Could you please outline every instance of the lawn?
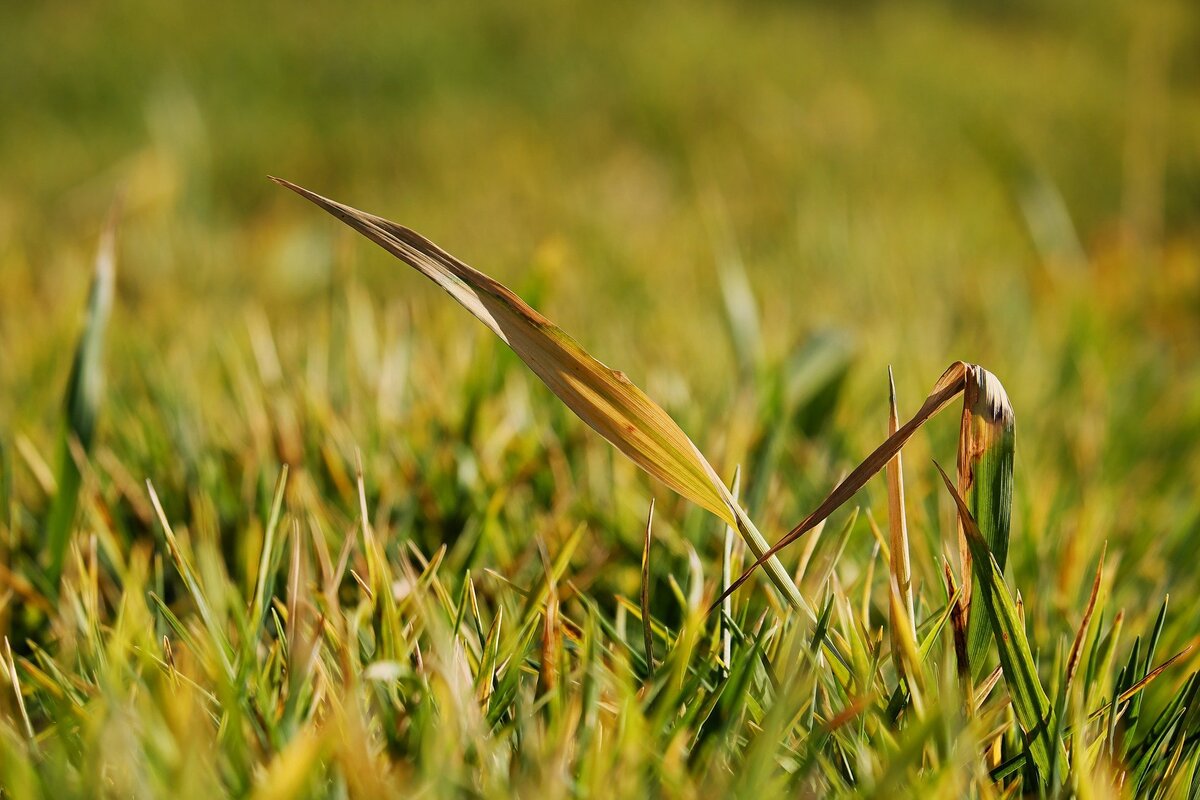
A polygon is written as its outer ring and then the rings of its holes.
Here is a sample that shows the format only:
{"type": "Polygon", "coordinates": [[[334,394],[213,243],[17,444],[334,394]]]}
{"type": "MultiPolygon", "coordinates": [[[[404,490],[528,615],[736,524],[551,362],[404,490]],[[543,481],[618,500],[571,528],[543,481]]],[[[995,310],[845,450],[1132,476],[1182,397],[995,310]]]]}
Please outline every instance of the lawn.
{"type": "Polygon", "coordinates": [[[478,4],[115,3],[6,7],[0,30],[0,797],[776,796],[1184,797],[1200,792],[1200,571],[1200,47],[1200,16],[1188,2],[844,3],[478,4]],[[411,228],[511,290],[579,343],[526,320],[494,285],[465,272],[512,349],[418,273],[268,175],[411,228]],[[958,395],[905,442],[901,471],[853,472],[889,435],[890,367],[899,425],[915,415],[949,364],[980,365],[959,382],[974,435],[961,437],[958,395]],[[839,504],[710,612],[755,554],[806,519],[850,475],[839,504]],[[622,406],[625,389],[592,356],[629,376],[650,405],[622,406]],[[585,409],[555,380],[565,374],[604,400],[585,409]],[[912,600],[892,580],[908,552],[912,600]],[[963,458],[993,480],[962,484],[963,458]]]}

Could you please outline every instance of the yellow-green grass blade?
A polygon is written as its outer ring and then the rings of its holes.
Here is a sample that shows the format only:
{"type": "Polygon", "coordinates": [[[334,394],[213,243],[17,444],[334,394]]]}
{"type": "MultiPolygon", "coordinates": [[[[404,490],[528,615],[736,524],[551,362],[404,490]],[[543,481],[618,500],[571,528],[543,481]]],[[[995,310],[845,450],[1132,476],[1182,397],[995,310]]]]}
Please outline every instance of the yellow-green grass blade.
{"type": "MultiPolygon", "coordinates": [[[[893,611],[890,624],[893,652],[900,652],[903,638],[916,640],[915,617],[904,493],[902,454],[898,451],[885,468],[888,492],[888,508],[890,567],[892,580],[899,595],[899,610],[905,618],[906,631],[902,631],[899,615],[893,611]]],[[[895,387],[891,369],[889,367],[889,400],[888,433],[889,437],[897,433],[899,426],[895,387]]],[[[898,659],[897,663],[898,669],[904,661],[898,659]]]]}
{"type": "MultiPolygon", "coordinates": [[[[738,506],[708,461],[668,414],[620,371],[612,370],[584,350],[577,342],[499,282],[472,268],[413,230],[321,196],[289,182],[274,179],[333,215],[439,285],[501,339],[581,419],[652,476],[736,528],[757,558],[766,552],[769,545],[738,506]]],[[[804,600],[780,561],[772,558],[767,570],[771,580],[793,606],[804,607],[804,600]]]]}
{"type": "Polygon", "coordinates": [[[998,564],[992,555],[966,503],[940,465],[936,465],[948,490],[954,499],[972,558],[972,566],[978,592],[976,605],[987,615],[1000,658],[1001,667],[1017,719],[1025,733],[1029,752],[1043,781],[1048,780],[1051,773],[1050,749],[1061,745],[1051,742],[1051,732],[1056,730],[1051,704],[1041,684],[1025,631],[998,564]]]}
{"type": "Polygon", "coordinates": [[[653,635],[650,611],[650,548],[652,537],[652,531],[654,504],[653,499],[650,503],[645,530],[641,567],[641,585],[640,589],[641,617],[646,661],[647,665],[647,675],[652,677],[654,667],[653,644],[653,635]]]}
{"type": "Polygon", "coordinates": [[[82,478],[76,456],[90,453],[100,408],[104,383],[103,355],[105,336],[113,302],[115,279],[115,240],[116,214],[115,207],[100,236],[84,327],[76,348],[64,399],[65,428],[60,442],[58,487],[45,528],[45,552],[48,574],[51,584],[56,586],[68,550],[82,478]]]}
{"type": "MultiPolygon", "coordinates": [[[[1012,407],[1001,383],[993,374],[976,365],[970,365],[966,371],[958,456],[958,491],[965,501],[992,556],[1003,574],[1008,553],[1013,483],[1013,467],[1015,447],[1015,420],[1012,407]]],[[[967,612],[967,638],[969,662],[973,675],[978,676],[986,670],[985,658],[991,639],[988,614],[971,600],[980,585],[974,576],[966,583],[966,576],[974,574],[971,568],[972,551],[967,542],[964,526],[959,522],[959,541],[965,585],[962,603],[967,612]]]]}

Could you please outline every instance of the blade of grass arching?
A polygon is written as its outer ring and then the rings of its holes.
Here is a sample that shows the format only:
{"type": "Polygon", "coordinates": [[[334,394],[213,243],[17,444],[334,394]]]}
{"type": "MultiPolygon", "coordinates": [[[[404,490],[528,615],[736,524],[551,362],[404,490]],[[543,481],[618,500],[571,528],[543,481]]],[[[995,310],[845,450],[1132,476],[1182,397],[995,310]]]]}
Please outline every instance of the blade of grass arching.
{"type": "MultiPolygon", "coordinates": [[[[893,653],[900,653],[902,641],[906,634],[911,641],[916,640],[915,618],[904,494],[902,454],[898,451],[885,468],[888,492],[889,547],[891,576],[900,600],[900,612],[904,613],[909,627],[907,631],[898,630],[901,621],[897,618],[894,608],[890,624],[893,653]]],[[[894,380],[890,366],[888,370],[889,393],[888,436],[894,436],[899,428],[898,413],[894,380]]],[[[903,663],[902,659],[896,662],[899,669],[903,663]]]]}
{"type": "MultiPolygon", "coordinates": [[[[737,505],[704,456],[667,413],[622,373],[610,369],[585,351],[578,343],[502,284],[462,262],[412,230],[326,198],[288,182],[274,179],[356,230],[442,287],[506,344],[572,412],[653,477],[737,528],[756,557],[766,552],[769,545],[737,505]]],[[[803,598],[778,559],[772,559],[767,573],[791,606],[804,607],[803,598]]]]}
{"type": "MultiPolygon", "coordinates": [[[[1015,448],[1015,423],[1013,410],[1003,387],[993,374],[976,365],[967,367],[957,463],[959,494],[966,500],[968,508],[1002,574],[1007,558],[1013,482],[1013,464],[1015,448]]],[[[972,594],[978,584],[971,568],[972,552],[960,521],[959,537],[964,593],[961,602],[967,612],[968,654],[973,675],[980,676],[986,667],[984,661],[991,639],[987,614],[980,608],[972,608],[972,594]]]]}
{"type": "Polygon", "coordinates": [[[845,477],[816,509],[761,555],[756,553],[757,559],[713,604],[714,609],[724,598],[744,584],[757,568],[765,563],[779,551],[819,524],[846,502],[872,477],[883,468],[921,426],[953,400],[963,390],[969,365],[956,361],[941,376],[917,413],[879,446],[861,463],[845,477]]]}
{"type": "Polygon", "coordinates": [[[65,427],[59,445],[59,470],[56,494],[47,520],[44,550],[50,584],[56,586],[65,560],[77,506],[82,477],[75,455],[73,441],[84,456],[90,453],[102,399],[104,376],[103,356],[105,336],[113,303],[115,279],[115,240],[117,209],[115,205],[101,233],[95,264],[95,270],[86,311],[86,321],[75,351],[64,400],[65,427]]]}
{"type": "Polygon", "coordinates": [[[1055,727],[1052,708],[1040,681],[1026,635],[998,565],[991,554],[964,500],[942,468],[934,462],[947,488],[954,499],[972,556],[973,571],[978,580],[980,599],[988,617],[1000,657],[1001,665],[1018,721],[1026,734],[1028,748],[1040,776],[1045,782],[1050,776],[1050,747],[1060,747],[1059,743],[1050,741],[1049,734],[1055,727]]]}

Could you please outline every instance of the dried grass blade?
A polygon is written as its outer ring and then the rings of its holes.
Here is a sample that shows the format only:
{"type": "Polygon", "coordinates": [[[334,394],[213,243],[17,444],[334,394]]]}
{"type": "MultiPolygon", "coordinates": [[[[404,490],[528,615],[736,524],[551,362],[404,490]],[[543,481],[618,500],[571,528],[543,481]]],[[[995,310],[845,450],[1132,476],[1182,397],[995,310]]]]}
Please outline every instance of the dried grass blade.
{"type": "Polygon", "coordinates": [[[962,605],[958,602],[963,590],[957,586],[948,560],[943,559],[943,569],[949,597],[950,613],[957,675],[962,693],[965,713],[969,717],[973,716],[976,708],[975,693],[967,652],[967,635],[966,618],[962,605]]]}
{"type": "Polygon", "coordinates": [[[1081,659],[1082,649],[1098,598],[1103,576],[1103,566],[1107,548],[1107,543],[1105,543],[1098,562],[1095,576],[1088,601],[1068,658],[1063,691],[1064,697],[1068,692],[1081,659]]]}
{"type": "MultiPolygon", "coordinates": [[[[704,456],[667,413],[621,372],[612,370],[585,351],[578,343],[499,282],[472,268],[413,230],[329,199],[282,179],[271,179],[314,203],[438,284],[503,341],[580,418],[650,475],[737,528],[756,557],[767,552],[768,544],[733,499],[704,456]]],[[[804,608],[803,598],[778,560],[772,560],[768,574],[792,605],[804,608]]]]}

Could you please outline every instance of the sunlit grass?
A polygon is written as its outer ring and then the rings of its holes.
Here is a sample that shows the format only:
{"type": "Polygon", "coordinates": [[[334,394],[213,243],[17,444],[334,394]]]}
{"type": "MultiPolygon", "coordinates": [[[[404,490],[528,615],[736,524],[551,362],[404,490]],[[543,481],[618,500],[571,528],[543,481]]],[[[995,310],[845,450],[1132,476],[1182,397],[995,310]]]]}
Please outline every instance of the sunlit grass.
{"type": "MultiPolygon", "coordinates": [[[[1187,795],[1198,783],[1195,552],[1200,394],[1194,140],[1200,121],[1187,10],[1168,5],[1011,12],[993,9],[680,6],[576,27],[537,4],[478,16],[389,10],[362,17],[299,9],[286,25],[228,26],[230,8],[191,21],[167,10],[136,24],[125,5],[72,18],[23,10],[0,35],[0,90],[17,99],[0,140],[0,661],[0,797],[133,796],[748,796],[1187,795]],[[635,421],[705,455],[663,460],[656,448],[624,448],[637,464],[691,501],[643,475],[530,376],[592,361],[542,361],[527,340],[515,355],[419,278],[266,181],[278,172],[417,228],[505,284],[641,388],[656,407],[635,421]],[[961,357],[1003,380],[1017,429],[946,413],[915,431],[898,459],[886,452],[781,555],[775,582],[757,575],[709,614],[718,597],[756,558],[740,516],[774,543],[792,529],[917,410],[941,368],[961,357]],[[87,288],[107,207],[120,186],[125,198],[113,309],[103,351],[87,288]],[[1167,98],[1169,124],[1158,123],[1139,97],[1167,98]],[[159,71],[162,40],[176,41],[173,69],[159,71]],[[116,29],[125,33],[122,60],[107,58],[116,29]],[[937,474],[961,452],[958,483],[937,474]]],[[[622,430],[574,398],[572,407],[619,448],[622,430]]]]}

